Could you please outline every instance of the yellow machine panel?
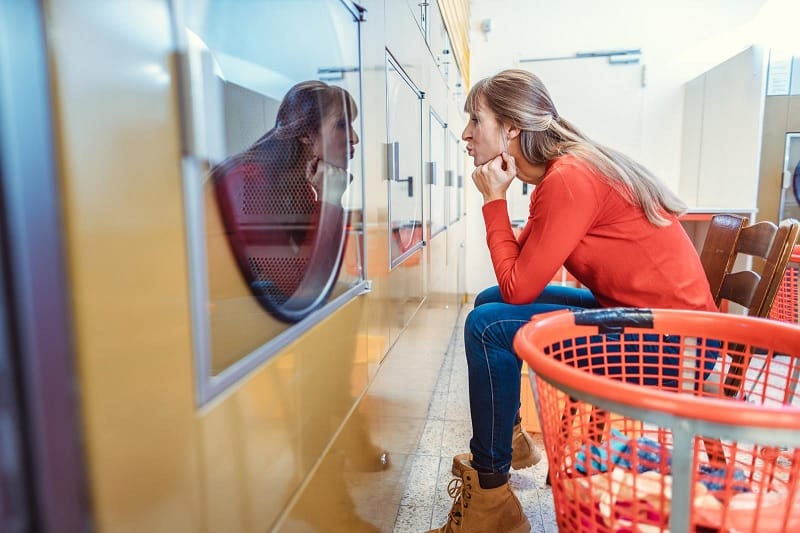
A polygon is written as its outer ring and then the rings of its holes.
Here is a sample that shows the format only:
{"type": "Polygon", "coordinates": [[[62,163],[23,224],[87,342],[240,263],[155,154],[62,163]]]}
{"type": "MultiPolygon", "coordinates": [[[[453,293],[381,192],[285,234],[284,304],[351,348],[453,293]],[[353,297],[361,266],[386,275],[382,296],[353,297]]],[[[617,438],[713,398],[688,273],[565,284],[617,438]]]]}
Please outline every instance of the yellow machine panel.
{"type": "MultiPolygon", "coordinates": [[[[403,68],[402,80],[419,93],[409,98],[422,120],[435,97],[443,122],[451,111],[450,92],[417,27],[418,38],[387,49],[384,2],[367,1],[360,16],[354,3],[337,0],[304,0],[304,5],[340,15],[358,31],[361,64],[340,69],[358,106],[358,118],[348,117],[359,138],[350,155],[351,195],[342,204],[350,219],[331,294],[297,321],[273,316],[255,297],[264,280],[247,279],[209,174],[213,166],[252,141],[255,131],[226,131],[227,153],[203,152],[188,136],[233,124],[230,112],[219,124],[190,106],[199,97],[187,48],[186,28],[225,27],[229,35],[218,42],[223,63],[206,71],[229,84],[245,65],[234,40],[257,37],[221,20],[248,6],[222,1],[199,4],[153,0],[110,2],[97,0],[49,1],[42,10],[49,57],[84,449],[92,519],[97,531],[134,532],[309,530],[386,530],[393,515],[387,505],[405,483],[404,460],[421,433],[423,417],[462,297],[464,223],[449,218],[435,248],[426,247],[430,205],[406,216],[402,202],[424,199],[423,163],[431,160],[428,134],[421,131],[415,156],[401,130],[393,140],[386,112],[399,104],[386,96],[388,57],[403,68]],[[358,472],[376,472],[392,490],[377,498],[352,486],[358,472]],[[401,142],[398,165],[408,176],[387,176],[387,144],[401,142]],[[432,315],[438,318],[420,346],[403,341],[407,328],[432,327],[432,315]],[[427,301],[434,282],[439,297],[427,301]],[[414,190],[401,183],[413,175],[414,190]],[[409,231],[399,229],[410,220],[416,225],[409,231]]],[[[344,85],[330,65],[321,65],[314,75],[330,86],[344,85]]],[[[251,3],[280,19],[284,3],[265,0],[251,3]]],[[[279,103],[262,77],[248,89],[279,103]]],[[[412,12],[402,5],[400,24],[417,25],[412,12]]],[[[280,41],[275,34],[259,36],[266,51],[280,41]]],[[[248,121],[252,108],[239,101],[238,113],[248,121]]],[[[265,108],[267,127],[275,127],[274,110],[265,108]]],[[[442,201],[453,196],[442,178],[442,201]]],[[[300,47],[280,53],[302,55],[300,47]]]]}

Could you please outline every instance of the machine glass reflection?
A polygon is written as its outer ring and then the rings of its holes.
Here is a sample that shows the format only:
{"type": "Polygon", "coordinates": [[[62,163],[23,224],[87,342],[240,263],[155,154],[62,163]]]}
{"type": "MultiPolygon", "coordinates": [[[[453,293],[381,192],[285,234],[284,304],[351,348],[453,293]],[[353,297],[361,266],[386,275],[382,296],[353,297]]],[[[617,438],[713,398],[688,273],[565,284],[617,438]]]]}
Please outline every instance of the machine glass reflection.
{"type": "Polygon", "coordinates": [[[412,258],[423,243],[422,206],[424,185],[421,180],[422,142],[421,128],[422,122],[420,93],[412,85],[409,80],[414,71],[407,73],[391,58],[387,58],[387,94],[388,110],[387,123],[389,144],[396,144],[398,148],[397,165],[389,184],[389,214],[391,222],[390,259],[392,268],[404,262],[408,266],[414,266],[419,260],[419,254],[412,258]]]}
{"type": "Polygon", "coordinates": [[[263,0],[243,2],[217,0],[187,7],[186,20],[191,72],[195,143],[207,163],[202,180],[208,336],[211,374],[217,374],[248,355],[258,351],[362,280],[361,227],[362,196],[359,105],[360,97],[358,22],[342,2],[335,0],[263,0]],[[314,39],[300,39],[291,29],[301,27],[314,39]]]}
{"type": "Polygon", "coordinates": [[[447,176],[445,160],[446,126],[443,120],[432,108],[429,115],[430,158],[434,163],[433,167],[428,167],[433,175],[428,177],[429,183],[429,202],[430,222],[429,235],[433,237],[446,229],[445,189],[447,176]]]}

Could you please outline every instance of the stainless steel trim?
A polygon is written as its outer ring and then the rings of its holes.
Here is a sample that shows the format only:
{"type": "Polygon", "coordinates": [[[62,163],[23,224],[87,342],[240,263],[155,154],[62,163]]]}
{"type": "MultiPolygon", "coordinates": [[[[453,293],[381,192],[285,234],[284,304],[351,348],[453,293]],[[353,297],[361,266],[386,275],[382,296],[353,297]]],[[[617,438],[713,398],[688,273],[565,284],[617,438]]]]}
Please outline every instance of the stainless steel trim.
{"type": "Polygon", "coordinates": [[[399,142],[391,142],[385,144],[385,161],[386,163],[385,172],[386,180],[395,181],[400,177],[399,166],[399,142]]]}
{"type": "MultiPolygon", "coordinates": [[[[9,506],[0,513],[15,520],[18,527],[47,533],[54,532],[77,533],[91,530],[91,511],[87,492],[78,384],[76,376],[73,333],[59,175],[45,24],[45,13],[40,0],[0,0],[0,182],[0,215],[3,234],[2,305],[6,306],[0,314],[12,320],[2,334],[9,337],[9,358],[18,379],[21,423],[26,459],[3,467],[7,474],[19,473],[24,479],[10,477],[9,481],[23,492],[2,503],[9,506]]],[[[2,437],[3,461],[15,461],[9,430],[10,416],[5,416],[2,437]]]]}
{"type": "Polygon", "coordinates": [[[191,316],[193,351],[195,355],[196,401],[201,406],[214,396],[209,391],[208,378],[211,374],[211,349],[209,339],[210,322],[207,313],[208,290],[207,285],[208,276],[205,259],[206,255],[205,239],[203,234],[205,223],[202,198],[201,165],[194,156],[185,156],[182,161],[182,169],[185,203],[185,217],[187,245],[187,257],[189,269],[189,285],[191,316]]]}
{"type": "Polygon", "coordinates": [[[367,281],[361,281],[301,321],[282,332],[266,343],[234,363],[217,375],[209,375],[204,387],[205,401],[200,404],[201,407],[207,405],[209,401],[228,391],[232,386],[259,367],[264,362],[268,360],[317,324],[357,297],[368,292],[370,285],[367,281]]]}
{"type": "Polygon", "coordinates": [[[431,161],[426,163],[426,183],[430,185],[437,185],[438,180],[437,177],[437,161],[431,161]]]}
{"type": "Polygon", "coordinates": [[[402,67],[397,59],[396,60],[391,52],[388,48],[385,50],[387,62],[401,77],[417,95],[420,100],[424,98],[424,94],[411,79],[402,67]]]}
{"type": "Polygon", "coordinates": [[[359,4],[350,0],[339,0],[351,13],[356,21],[361,22],[366,22],[366,14],[368,10],[359,4]]]}
{"type": "Polygon", "coordinates": [[[424,247],[427,243],[423,240],[421,240],[406,251],[393,260],[391,260],[390,266],[390,270],[394,269],[401,264],[418,250],[424,247]]]}

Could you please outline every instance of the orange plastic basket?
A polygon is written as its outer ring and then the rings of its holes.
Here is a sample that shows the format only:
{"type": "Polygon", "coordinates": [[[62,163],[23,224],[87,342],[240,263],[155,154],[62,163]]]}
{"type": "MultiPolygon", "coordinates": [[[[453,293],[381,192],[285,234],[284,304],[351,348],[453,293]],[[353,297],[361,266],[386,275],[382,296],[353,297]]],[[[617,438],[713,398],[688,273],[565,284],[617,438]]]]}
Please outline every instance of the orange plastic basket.
{"type": "Polygon", "coordinates": [[[800,272],[800,245],[795,245],[790,259],[770,310],[770,318],[793,323],[798,323],[798,275],[800,272]]]}
{"type": "Polygon", "coordinates": [[[708,312],[668,310],[602,309],[578,312],[562,311],[536,316],[518,332],[513,345],[518,355],[527,362],[544,438],[559,530],[569,532],[600,531],[669,531],[780,532],[800,531],[800,410],[794,400],[800,355],[800,326],[772,320],[708,312]],[[742,379],[725,382],[724,376],[735,376],[737,368],[742,379]],[[729,363],[738,355],[746,361],[740,366],[729,363]],[[761,369],[761,382],[752,381],[761,369]]]}

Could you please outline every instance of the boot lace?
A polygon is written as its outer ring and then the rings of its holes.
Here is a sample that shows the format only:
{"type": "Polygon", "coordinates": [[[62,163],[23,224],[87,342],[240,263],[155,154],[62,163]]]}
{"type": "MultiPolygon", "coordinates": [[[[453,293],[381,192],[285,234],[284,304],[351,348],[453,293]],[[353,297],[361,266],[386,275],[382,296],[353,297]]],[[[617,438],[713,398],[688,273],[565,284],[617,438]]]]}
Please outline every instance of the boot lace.
{"type": "Polygon", "coordinates": [[[453,505],[449,514],[446,531],[454,531],[453,524],[460,527],[464,513],[464,509],[469,506],[470,493],[467,491],[472,487],[468,483],[465,488],[461,478],[453,478],[448,485],[448,494],[454,501],[453,505]]]}

